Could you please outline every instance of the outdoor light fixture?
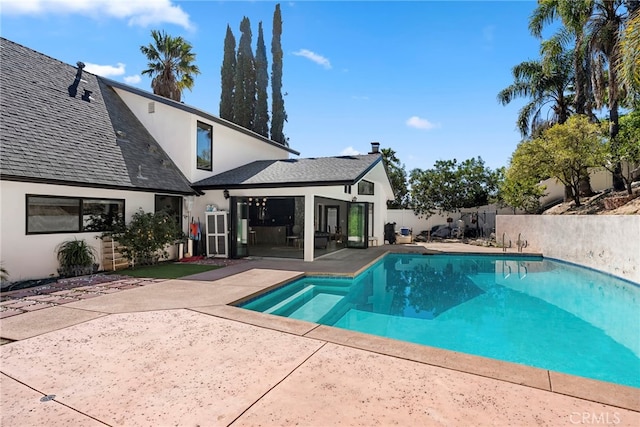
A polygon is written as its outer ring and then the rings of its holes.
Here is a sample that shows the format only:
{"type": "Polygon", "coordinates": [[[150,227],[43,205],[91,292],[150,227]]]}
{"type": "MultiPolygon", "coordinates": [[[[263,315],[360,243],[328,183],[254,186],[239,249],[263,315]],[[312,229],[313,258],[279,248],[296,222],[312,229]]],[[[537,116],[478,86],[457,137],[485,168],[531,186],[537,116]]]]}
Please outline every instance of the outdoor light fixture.
{"type": "Polygon", "coordinates": [[[230,190],[224,189],[223,191],[223,195],[225,199],[229,199],[230,196],[229,191],[230,190]]]}

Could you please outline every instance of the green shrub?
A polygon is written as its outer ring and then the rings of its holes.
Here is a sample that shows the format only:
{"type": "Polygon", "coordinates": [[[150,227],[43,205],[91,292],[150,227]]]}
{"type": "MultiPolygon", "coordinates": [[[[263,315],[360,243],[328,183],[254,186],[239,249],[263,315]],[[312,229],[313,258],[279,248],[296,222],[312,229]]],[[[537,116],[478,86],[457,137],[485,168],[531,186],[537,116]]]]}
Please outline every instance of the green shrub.
{"type": "Polygon", "coordinates": [[[63,276],[77,276],[94,273],[94,265],[96,257],[95,253],[95,249],[84,240],[79,240],[75,239],[66,241],[57,246],[56,250],[58,259],[60,266],[58,270],[59,274],[63,276]]]}
{"type": "Polygon", "coordinates": [[[146,213],[141,209],[133,215],[129,225],[117,225],[114,231],[103,233],[102,237],[109,236],[116,240],[123,246],[122,255],[136,265],[156,264],[161,256],[168,257],[166,250],[168,245],[174,244],[184,237],[174,217],[164,212],[146,213]]]}

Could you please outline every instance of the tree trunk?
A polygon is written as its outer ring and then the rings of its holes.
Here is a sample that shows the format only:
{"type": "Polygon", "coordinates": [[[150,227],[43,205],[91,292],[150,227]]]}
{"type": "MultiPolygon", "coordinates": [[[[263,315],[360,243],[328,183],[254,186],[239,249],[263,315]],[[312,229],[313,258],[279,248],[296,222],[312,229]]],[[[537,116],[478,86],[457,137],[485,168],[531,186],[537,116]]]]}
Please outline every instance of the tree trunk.
{"type": "Polygon", "coordinates": [[[574,199],[574,195],[573,190],[571,185],[565,185],[564,190],[564,201],[567,202],[574,199]]]}
{"type": "Polygon", "coordinates": [[[579,194],[584,197],[590,197],[595,194],[591,186],[588,170],[585,168],[581,171],[579,185],[579,194]]]}

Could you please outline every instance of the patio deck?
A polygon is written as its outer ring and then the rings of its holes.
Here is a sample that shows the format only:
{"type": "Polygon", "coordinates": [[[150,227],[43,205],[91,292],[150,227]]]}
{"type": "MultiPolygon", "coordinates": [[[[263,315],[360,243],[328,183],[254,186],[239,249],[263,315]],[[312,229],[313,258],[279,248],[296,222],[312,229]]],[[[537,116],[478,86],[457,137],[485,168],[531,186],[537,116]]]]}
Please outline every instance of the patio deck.
{"type": "MultiPolygon", "coordinates": [[[[547,371],[244,310],[227,304],[299,276],[304,272],[355,274],[390,248],[385,246],[365,250],[344,250],[310,263],[295,260],[257,259],[177,280],[169,280],[1,319],[0,337],[17,341],[1,346],[1,425],[233,425],[306,425],[310,426],[345,425],[562,425],[593,424],[640,425],[640,390],[547,371]]],[[[394,251],[482,252],[496,249],[450,244],[430,243],[392,247],[394,251]]]]}

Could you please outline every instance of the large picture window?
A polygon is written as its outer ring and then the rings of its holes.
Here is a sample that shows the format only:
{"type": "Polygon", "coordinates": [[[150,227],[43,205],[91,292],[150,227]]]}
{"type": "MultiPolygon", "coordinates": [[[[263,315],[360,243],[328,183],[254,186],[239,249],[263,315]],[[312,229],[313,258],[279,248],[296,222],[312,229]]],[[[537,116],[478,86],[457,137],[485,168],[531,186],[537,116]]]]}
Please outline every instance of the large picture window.
{"type": "Polygon", "coordinates": [[[111,229],[115,223],[124,220],[124,200],[116,199],[102,199],[37,195],[26,195],[26,211],[27,215],[26,228],[26,234],[36,234],[97,231],[106,231],[111,229]]]}
{"type": "Polygon", "coordinates": [[[203,170],[212,171],[212,126],[201,122],[197,122],[197,168],[203,170]]]}

